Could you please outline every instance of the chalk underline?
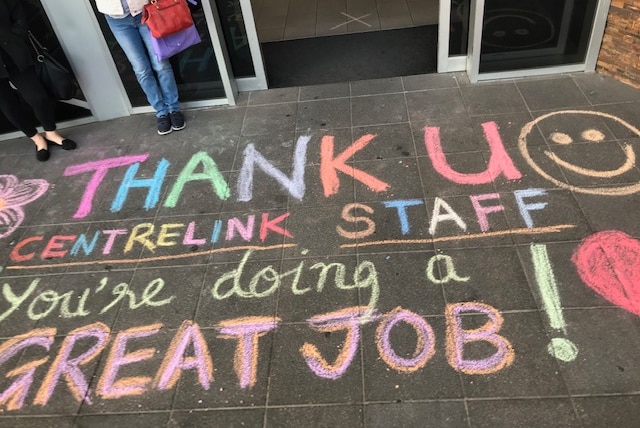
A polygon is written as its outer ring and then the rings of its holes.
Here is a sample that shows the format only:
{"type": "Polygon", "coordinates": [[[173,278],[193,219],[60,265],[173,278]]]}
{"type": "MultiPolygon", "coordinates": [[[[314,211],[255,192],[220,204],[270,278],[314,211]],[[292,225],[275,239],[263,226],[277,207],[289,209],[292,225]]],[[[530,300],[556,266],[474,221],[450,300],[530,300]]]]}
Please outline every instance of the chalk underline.
{"type": "Polygon", "coordinates": [[[399,239],[362,242],[350,244],[342,244],[339,248],[350,248],[387,245],[414,244],[425,244],[443,242],[458,240],[471,240],[491,237],[511,235],[531,235],[549,233],[558,233],[566,229],[575,228],[577,225],[569,225],[561,225],[533,228],[525,228],[513,229],[502,231],[487,232],[465,235],[449,236],[436,238],[414,239],[399,239]]]}
{"type": "MultiPolygon", "coordinates": [[[[242,251],[265,251],[295,247],[297,244],[291,243],[266,246],[242,246],[227,248],[220,248],[199,252],[131,259],[117,259],[71,262],[56,264],[26,265],[22,266],[18,265],[6,266],[6,270],[19,270],[70,267],[91,265],[126,264],[144,263],[156,261],[165,261],[209,255],[219,253],[242,251]]],[[[459,240],[469,240],[508,235],[531,235],[549,233],[558,233],[566,229],[575,228],[577,225],[557,225],[545,227],[512,229],[504,231],[486,232],[474,234],[422,239],[399,239],[374,241],[340,245],[340,248],[349,248],[388,245],[417,244],[425,244],[459,240]]]]}
{"type": "Polygon", "coordinates": [[[244,246],[225,248],[221,248],[204,251],[172,255],[158,256],[134,259],[120,259],[100,260],[62,263],[58,264],[31,265],[27,266],[8,266],[6,269],[16,270],[67,267],[79,266],[97,264],[129,264],[150,262],[157,261],[164,261],[187,258],[196,257],[218,253],[253,250],[251,251],[264,251],[289,248],[297,246],[292,243],[290,244],[282,244],[267,246],[244,246]]]}

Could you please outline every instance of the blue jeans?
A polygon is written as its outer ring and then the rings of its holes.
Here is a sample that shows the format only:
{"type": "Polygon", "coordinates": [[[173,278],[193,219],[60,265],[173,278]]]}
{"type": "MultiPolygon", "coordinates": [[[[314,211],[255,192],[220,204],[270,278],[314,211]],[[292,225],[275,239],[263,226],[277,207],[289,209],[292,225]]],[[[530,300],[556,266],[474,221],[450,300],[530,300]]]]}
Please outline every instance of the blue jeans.
{"type": "Polygon", "coordinates": [[[156,118],[174,111],[180,111],[178,90],[172,67],[168,60],[159,61],[152,48],[150,31],[147,25],[141,23],[142,13],[134,17],[130,15],[124,18],[116,19],[105,15],[106,20],[114,36],[126,55],[131,64],[136,77],[150,104],[156,110],[156,118]]]}

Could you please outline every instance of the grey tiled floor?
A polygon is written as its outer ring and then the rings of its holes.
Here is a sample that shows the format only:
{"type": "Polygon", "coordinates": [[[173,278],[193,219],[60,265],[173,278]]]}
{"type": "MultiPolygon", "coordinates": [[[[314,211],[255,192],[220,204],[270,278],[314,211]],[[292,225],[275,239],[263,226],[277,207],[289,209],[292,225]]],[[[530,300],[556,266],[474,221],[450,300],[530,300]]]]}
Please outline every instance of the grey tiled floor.
{"type": "Polygon", "coordinates": [[[76,152],[53,151],[48,163],[36,163],[30,141],[23,138],[0,143],[0,203],[2,274],[0,303],[0,427],[390,427],[637,427],[640,401],[640,301],[638,297],[640,172],[634,159],[640,151],[640,91],[598,74],[561,75],[471,85],[463,74],[441,74],[271,90],[242,94],[239,105],[186,111],[187,129],[160,137],[155,133],[153,115],[140,115],[65,129],[64,134],[80,143],[76,152]]]}
{"type": "Polygon", "coordinates": [[[260,42],[267,42],[381,30],[394,29],[425,25],[438,24],[438,0],[252,0],[251,2],[260,42]]]}

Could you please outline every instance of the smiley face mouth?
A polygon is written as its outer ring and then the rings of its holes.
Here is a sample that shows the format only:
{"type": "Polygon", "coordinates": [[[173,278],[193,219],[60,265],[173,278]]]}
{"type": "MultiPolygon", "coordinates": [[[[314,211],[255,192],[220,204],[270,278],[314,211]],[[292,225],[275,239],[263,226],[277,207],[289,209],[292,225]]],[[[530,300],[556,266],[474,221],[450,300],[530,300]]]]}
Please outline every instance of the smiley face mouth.
{"type": "MultiPolygon", "coordinates": [[[[551,118],[569,120],[574,116],[599,120],[609,120],[636,136],[635,138],[640,137],[640,130],[631,124],[616,116],[603,112],[584,110],[563,110],[542,115],[528,123],[522,128],[518,141],[518,148],[526,163],[537,173],[542,177],[561,188],[584,194],[607,196],[619,196],[640,193],[640,180],[627,183],[611,183],[607,185],[601,182],[583,186],[570,184],[565,177],[558,178],[538,164],[530,152],[527,139],[534,127],[551,118]]],[[[539,151],[539,155],[546,159],[543,153],[557,165],[558,170],[552,169],[557,173],[565,169],[584,176],[595,178],[599,180],[616,177],[621,174],[631,178],[633,171],[629,171],[634,166],[636,155],[627,143],[616,147],[616,151],[622,149],[628,158],[621,167],[611,170],[601,170],[579,167],[560,158],[547,145],[548,153],[539,151]]],[[[604,138],[604,134],[590,131],[581,134],[584,142],[595,143],[604,138]]],[[[556,135],[551,134],[551,141],[564,146],[574,141],[566,134],[560,133],[556,135]]]]}
{"type": "Polygon", "coordinates": [[[544,151],[545,155],[560,166],[572,172],[586,176],[598,178],[612,178],[623,174],[631,170],[635,166],[636,158],[633,148],[629,145],[625,144],[623,149],[626,155],[626,162],[618,168],[613,170],[609,170],[605,171],[586,168],[581,167],[565,161],[561,159],[554,153],[549,151],[544,151]]]}

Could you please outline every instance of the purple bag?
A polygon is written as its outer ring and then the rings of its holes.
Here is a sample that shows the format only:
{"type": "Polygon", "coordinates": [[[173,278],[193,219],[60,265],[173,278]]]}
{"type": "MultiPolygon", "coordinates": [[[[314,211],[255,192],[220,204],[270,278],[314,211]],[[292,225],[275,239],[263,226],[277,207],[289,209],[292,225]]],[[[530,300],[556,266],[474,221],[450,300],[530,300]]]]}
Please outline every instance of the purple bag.
{"type": "Polygon", "coordinates": [[[173,34],[160,38],[151,37],[152,46],[156,55],[159,60],[163,60],[183,51],[189,47],[201,42],[201,39],[195,25],[192,26],[173,34]]]}

